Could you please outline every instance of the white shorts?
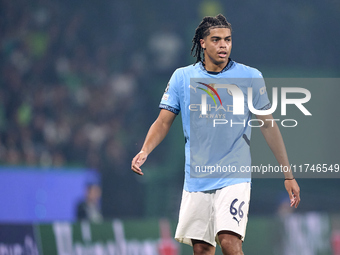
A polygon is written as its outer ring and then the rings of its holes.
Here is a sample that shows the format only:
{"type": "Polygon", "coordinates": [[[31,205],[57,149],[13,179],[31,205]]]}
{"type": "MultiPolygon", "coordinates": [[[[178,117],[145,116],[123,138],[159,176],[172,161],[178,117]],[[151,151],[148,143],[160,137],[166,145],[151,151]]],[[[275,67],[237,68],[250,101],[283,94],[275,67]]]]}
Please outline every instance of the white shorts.
{"type": "Polygon", "coordinates": [[[249,183],[242,183],[229,186],[216,190],[200,192],[188,192],[183,190],[182,200],[179,215],[179,220],[176,231],[175,238],[178,241],[192,246],[192,239],[201,240],[206,242],[216,247],[216,242],[219,243],[217,235],[222,230],[231,231],[240,235],[242,240],[244,240],[248,218],[248,214],[250,197],[250,189],[251,184],[249,183]]]}

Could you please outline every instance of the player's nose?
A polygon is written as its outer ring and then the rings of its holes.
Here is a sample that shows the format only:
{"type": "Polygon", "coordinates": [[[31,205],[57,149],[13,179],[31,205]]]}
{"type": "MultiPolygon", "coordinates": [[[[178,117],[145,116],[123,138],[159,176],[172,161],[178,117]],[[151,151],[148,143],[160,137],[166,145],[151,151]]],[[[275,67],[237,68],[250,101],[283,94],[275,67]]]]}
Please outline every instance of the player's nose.
{"type": "Polygon", "coordinates": [[[223,40],[220,40],[220,48],[226,48],[227,46],[227,42],[223,40]]]}

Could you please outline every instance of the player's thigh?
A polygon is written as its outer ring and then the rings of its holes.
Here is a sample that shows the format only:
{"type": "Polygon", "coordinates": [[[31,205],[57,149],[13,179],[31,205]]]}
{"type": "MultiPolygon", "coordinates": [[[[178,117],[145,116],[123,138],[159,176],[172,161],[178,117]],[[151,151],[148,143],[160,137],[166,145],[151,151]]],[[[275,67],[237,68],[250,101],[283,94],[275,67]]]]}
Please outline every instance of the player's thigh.
{"type": "Polygon", "coordinates": [[[221,247],[223,254],[231,254],[236,255],[243,254],[242,247],[242,243],[241,236],[233,232],[229,231],[220,231],[218,234],[218,241],[221,247]]]}

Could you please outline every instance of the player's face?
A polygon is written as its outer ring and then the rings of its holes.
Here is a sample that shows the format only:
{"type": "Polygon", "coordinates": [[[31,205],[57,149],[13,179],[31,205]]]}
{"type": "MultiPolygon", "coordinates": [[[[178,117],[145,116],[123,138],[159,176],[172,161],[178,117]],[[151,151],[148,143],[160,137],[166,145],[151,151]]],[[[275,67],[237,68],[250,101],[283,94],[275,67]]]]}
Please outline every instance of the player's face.
{"type": "Polygon", "coordinates": [[[205,63],[206,67],[208,71],[215,71],[220,69],[222,70],[228,62],[232,47],[231,32],[229,28],[210,28],[210,34],[199,42],[201,42],[201,47],[206,49],[204,51],[205,63]]]}

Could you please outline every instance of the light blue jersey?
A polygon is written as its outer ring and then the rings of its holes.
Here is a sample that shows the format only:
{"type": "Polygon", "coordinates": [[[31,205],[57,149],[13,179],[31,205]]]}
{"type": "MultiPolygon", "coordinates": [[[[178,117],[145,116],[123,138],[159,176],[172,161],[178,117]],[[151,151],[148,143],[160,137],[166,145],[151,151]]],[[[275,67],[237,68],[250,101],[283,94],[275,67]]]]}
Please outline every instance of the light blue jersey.
{"type": "Polygon", "coordinates": [[[258,110],[270,108],[270,104],[262,74],[256,69],[235,62],[230,59],[228,64],[220,73],[211,73],[206,71],[202,63],[197,64],[177,69],[173,74],[163,96],[159,107],[177,114],[181,111],[183,128],[185,139],[185,175],[184,190],[192,192],[212,190],[239,183],[252,181],[250,169],[251,163],[250,148],[251,126],[258,126],[257,121],[252,121],[248,103],[249,88],[251,88],[252,95],[251,99],[253,107],[258,110]]]}

